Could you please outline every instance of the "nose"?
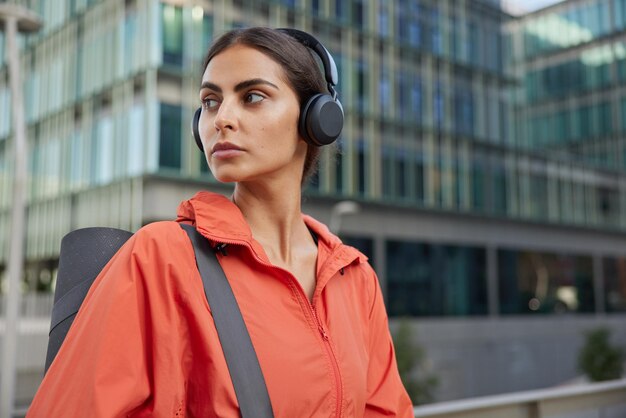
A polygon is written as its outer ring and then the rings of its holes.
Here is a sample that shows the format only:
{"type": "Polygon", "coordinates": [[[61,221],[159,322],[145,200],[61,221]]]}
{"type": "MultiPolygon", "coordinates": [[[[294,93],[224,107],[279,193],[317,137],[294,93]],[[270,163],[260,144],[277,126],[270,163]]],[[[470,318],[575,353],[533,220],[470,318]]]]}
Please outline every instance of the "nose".
{"type": "Polygon", "coordinates": [[[220,105],[214,120],[214,125],[216,130],[219,131],[231,130],[234,131],[237,129],[237,117],[236,106],[234,103],[230,103],[226,100],[224,100],[220,105]]]}

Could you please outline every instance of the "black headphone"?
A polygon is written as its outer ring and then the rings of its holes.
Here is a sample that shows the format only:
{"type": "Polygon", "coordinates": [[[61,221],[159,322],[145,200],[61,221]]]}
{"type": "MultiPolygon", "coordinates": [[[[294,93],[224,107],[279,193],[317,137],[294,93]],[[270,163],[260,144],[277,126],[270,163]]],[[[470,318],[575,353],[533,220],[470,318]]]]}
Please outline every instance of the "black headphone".
{"type": "MultiPolygon", "coordinates": [[[[343,127],[344,113],[335,88],[338,82],[338,72],[335,62],[328,50],[313,36],[303,31],[289,28],[281,28],[276,30],[285,33],[313,51],[321,58],[329,94],[323,93],[317,94],[308,99],[301,109],[299,120],[299,133],[310,145],[321,146],[333,143],[339,136],[343,127]]],[[[195,111],[192,122],[192,130],[197,146],[204,152],[199,131],[199,121],[202,110],[202,106],[195,111]]]]}

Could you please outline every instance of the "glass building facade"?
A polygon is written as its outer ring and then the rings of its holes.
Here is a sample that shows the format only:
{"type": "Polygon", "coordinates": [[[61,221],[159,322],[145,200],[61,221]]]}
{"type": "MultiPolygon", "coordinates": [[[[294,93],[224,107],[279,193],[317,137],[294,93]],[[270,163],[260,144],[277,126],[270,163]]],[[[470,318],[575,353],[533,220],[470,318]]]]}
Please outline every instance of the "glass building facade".
{"type": "Polygon", "coordinates": [[[621,176],[626,166],[626,93],[622,90],[626,79],[626,39],[625,2],[621,0],[604,0],[586,1],[570,0],[526,16],[507,25],[507,36],[509,72],[515,75],[520,82],[512,95],[515,125],[515,143],[518,148],[545,155],[558,162],[554,168],[562,174],[548,176],[548,183],[553,182],[552,192],[558,194],[564,207],[545,211],[558,219],[570,223],[588,222],[592,224],[623,229],[624,187],[621,176]],[[585,167],[568,168],[571,163],[585,167]],[[590,174],[597,168],[601,173],[590,174]],[[572,176],[582,179],[572,181],[572,176]]]}
{"type": "Polygon", "coordinates": [[[388,299],[394,302],[389,304],[389,316],[470,316],[487,314],[486,252],[484,248],[477,248],[427,243],[388,241],[386,250],[389,267],[387,274],[388,299]]]}
{"type": "MultiPolygon", "coordinates": [[[[197,96],[202,58],[211,40],[228,29],[255,25],[298,27],[316,34],[333,54],[341,76],[338,88],[347,119],[337,148],[324,150],[319,171],[306,191],[310,199],[352,199],[368,205],[447,214],[488,219],[605,231],[626,230],[626,179],[621,171],[626,164],[622,115],[626,115],[626,94],[615,88],[626,79],[626,46],[618,35],[626,30],[626,1],[567,1],[560,6],[517,19],[502,12],[492,0],[215,0],[195,3],[163,0],[27,0],[26,5],[46,18],[42,32],[22,39],[22,59],[29,140],[29,198],[27,250],[31,289],[45,288],[57,255],[61,236],[75,228],[100,224],[135,230],[148,221],[136,213],[151,202],[142,200],[142,178],[159,178],[217,186],[190,136],[189,121],[199,104],[197,96]]],[[[560,308],[582,313],[596,310],[597,293],[608,312],[626,311],[621,254],[604,254],[602,270],[607,278],[600,291],[592,283],[595,277],[590,254],[503,247],[490,252],[484,243],[386,235],[379,246],[373,236],[346,233],[346,241],[364,250],[384,280],[391,315],[432,316],[464,316],[557,312],[560,308]]],[[[0,71],[0,266],[6,261],[11,197],[10,95],[5,66],[0,71]]]]}

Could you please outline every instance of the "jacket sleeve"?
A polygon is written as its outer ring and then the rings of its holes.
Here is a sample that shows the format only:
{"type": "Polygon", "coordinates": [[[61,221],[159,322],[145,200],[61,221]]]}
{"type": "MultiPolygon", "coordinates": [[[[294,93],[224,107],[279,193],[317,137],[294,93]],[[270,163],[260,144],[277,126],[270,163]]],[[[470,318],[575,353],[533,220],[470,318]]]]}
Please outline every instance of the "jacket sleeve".
{"type": "Polygon", "coordinates": [[[191,276],[185,263],[169,261],[171,252],[181,254],[187,250],[178,233],[172,240],[158,239],[159,232],[144,228],[136,233],[107,264],[91,287],[62,346],[42,382],[28,412],[28,418],[49,417],[106,417],[173,416],[183,406],[184,380],[180,375],[182,352],[185,347],[184,321],[178,320],[173,278],[182,275],[191,276]]]}
{"type": "Polygon", "coordinates": [[[373,280],[373,301],[370,313],[370,334],[369,338],[370,354],[367,381],[367,399],[364,417],[368,418],[379,417],[414,417],[412,404],[400,378],[397,366],[393,343],[389,329],[388,320],[380,287],[378,280],[372,270],[373,280]]]}

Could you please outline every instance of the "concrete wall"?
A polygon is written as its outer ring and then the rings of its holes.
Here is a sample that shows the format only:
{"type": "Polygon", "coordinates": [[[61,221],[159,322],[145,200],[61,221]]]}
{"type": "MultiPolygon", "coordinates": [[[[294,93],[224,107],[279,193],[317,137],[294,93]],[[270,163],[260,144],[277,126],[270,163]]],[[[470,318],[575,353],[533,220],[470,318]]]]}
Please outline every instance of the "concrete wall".
{"type": "MultiPolygon", "coordinates": [[[[531,317],[454,319],[421,319],[411,321],[414,341],[425,349],[427,354],[427,369],[439,378],[440,384],[436,392],[439,401],[543,388],[571,383],[583,374],[577,370],[577,357],[584,340],[585,331],[601,326],[609,327],[612,331],[612,342],[626,350],[626,314],[613,316],[587,316],[575,315],[531,317]]],[[[392,331],[397,328],[398,321],[392,321],[392,331]]]]}

